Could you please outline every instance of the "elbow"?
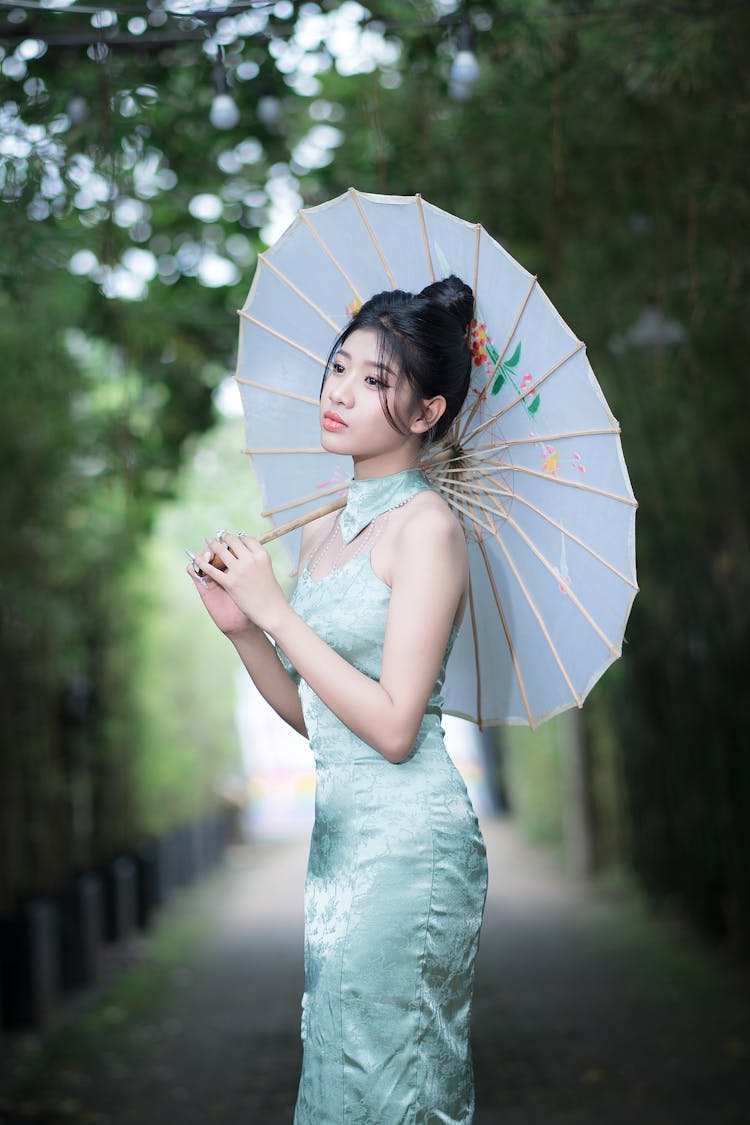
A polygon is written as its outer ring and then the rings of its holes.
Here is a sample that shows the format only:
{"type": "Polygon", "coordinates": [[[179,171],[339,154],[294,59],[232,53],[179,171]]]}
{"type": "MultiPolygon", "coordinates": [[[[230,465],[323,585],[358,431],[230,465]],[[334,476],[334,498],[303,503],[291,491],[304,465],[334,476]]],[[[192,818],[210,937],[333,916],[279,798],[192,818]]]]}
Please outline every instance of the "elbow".
{"type": "Polygon", "coordinates": [[[390,763],[396,765],[402,764],[411,756],[416,740],[416,732],[405,734],[395,731],[391,736],[385,739],[381,739],[375,748],[390,763]]]}
{"type": "Polygon", "coordinates": [[[412,754],[420,731],[423,715],[422,708],[416,714],[413,709],[400,706],[389,697],[389,707],[381,709],[373,721],[374,730],[372,740],[367,739],[375,750],[391,764],[398,765],[406,761],[412,754]]]}

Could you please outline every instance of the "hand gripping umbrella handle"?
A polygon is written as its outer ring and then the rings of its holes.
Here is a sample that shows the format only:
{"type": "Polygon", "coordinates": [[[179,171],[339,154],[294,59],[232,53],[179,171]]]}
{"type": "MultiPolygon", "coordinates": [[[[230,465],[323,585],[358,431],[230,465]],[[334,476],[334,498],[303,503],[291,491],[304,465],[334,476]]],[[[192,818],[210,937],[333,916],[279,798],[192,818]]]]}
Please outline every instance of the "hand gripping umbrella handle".
{"type": "MultiPolygon", "coordinates": [[[[281,525],[258,537],[258,542],[263,545],[301,527],[318,518],[344,507],[346,503],[346,498],[344,495],[293,520],[281,525]]],[[[227,570],[224,562],[218,555],[212,554],[209,560],[209,564],[220,570],[227,570]]],[[[196,560],[196,556],[191,552],[186,550],[193,563],[193,568],[198,578],[203,578],[204,574],[196,560]]]]}

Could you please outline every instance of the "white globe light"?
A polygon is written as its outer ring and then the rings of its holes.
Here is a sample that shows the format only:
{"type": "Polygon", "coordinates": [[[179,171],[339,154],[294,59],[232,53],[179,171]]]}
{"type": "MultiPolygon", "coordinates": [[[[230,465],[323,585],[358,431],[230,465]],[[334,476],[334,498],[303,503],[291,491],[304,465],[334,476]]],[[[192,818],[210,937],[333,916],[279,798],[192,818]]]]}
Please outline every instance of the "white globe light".
{"type": "Polygon", "coordinates": [[[479,74],[479,64],[472,50],[462,49],[457,52],[454,58],[450,74],[450,93],[452,98],[457,101],[466,101],[470,97],[472,89],[479,74]]]}
{"type": "Polygon", "coordinates": [[[230,95],[226,94],[217,94],[213,100],[209,116],[210,122],[215,128],[225,130],[231,129],[238,123],[240,116],[239,109],[230,95]]]}

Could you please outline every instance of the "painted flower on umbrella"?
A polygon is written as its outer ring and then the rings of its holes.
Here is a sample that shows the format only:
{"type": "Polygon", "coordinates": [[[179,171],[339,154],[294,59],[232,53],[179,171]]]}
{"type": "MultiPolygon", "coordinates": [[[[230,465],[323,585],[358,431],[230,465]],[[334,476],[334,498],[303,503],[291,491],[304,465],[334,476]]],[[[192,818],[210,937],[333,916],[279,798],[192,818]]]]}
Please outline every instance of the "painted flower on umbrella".
{"type": "Polygon", "coordinates": [[[320,482],[315,486],[317,490],[328,492],[333,491],[338,484],[340,487],[339,494],[343,494],[348,489],[350,482],[350,477],[338,466],[327,480],[320,482]]]}
{"type": "Polygon", "coordinates": [[[497,363],[499,358],[498,353],[488,333],[486,324],[476,318],[472,322],[470,327],[469,346],[474,367],[484,367],[488,374],[497,363]]]}
{"type": "MultiPolygon", "coordinates": [[[[553,477],[558,477],[560,470],[560,455],[559,451],[555,446],[548,444],[544,444],[542,448],[542,471],[553,477]]],[[[570,467],[574,469],[581,474],[585,474],[586,469],[581,456],[579,452],[574,452],[570,458],[570,467]]]]}
{"type": "MultiPolygon", "coordinates": [[[[519,397],[526,413],[530,418],[534,417],[538,411],[541,404],[541,397],[539,393],[530,395],[525,392],[531,391],[533,384],[533,376],[527,372],[519,382],[517,369],[520,362],[522,351],[522,342],[519,341],[513,353],[509,358],[502,361],[497,368],[497,373],[492,386],[491,393],[496,396],[506,383],[511,386],[519,397]]],[[[497,357],[497,350],[493,349],[497,357]]]]}
{"type": "Polygon", "coordinates": [[[352,319],[360,310],[363,304],[362,300],[359,296],[355,296],[347,305],[345,309],[345,314],[348,319],[352,319]]]}
{"type": "Polygon", "coordinates": [[[559,473],[559,451],[554,447],[550,445],[544,445],[543,449],[542,470],[550,476],[557,477],[559,473]]]}

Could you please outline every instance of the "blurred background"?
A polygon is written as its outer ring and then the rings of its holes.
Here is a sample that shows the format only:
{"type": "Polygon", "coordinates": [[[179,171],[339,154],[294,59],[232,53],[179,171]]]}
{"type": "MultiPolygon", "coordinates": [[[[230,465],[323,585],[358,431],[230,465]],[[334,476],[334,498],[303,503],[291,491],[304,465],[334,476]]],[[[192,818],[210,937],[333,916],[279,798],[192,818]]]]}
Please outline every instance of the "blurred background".
{"type": "MultiPolygon", "coordinates": [[[[153,0],[141,6],[17,0],[0,3],[0,509],[4,533],[0,564],[0,914],[8,921],[38,896],[61,895],[81,873],[103,871],[115,860],[198,824],[203,856],[212,854],[210,822],[229,838],[305,832],[313,787],[307,748],[274,741],[227,644],[211,627],[184,572],[182,550],[223,526],[262,531],[232,373],[238,321],[258,253],[282,233],[297,209],[357,189],[423,197],[484,227],[534,274],[581,339],[617,419],[636,497],[639,583],[622,657],[594,689],[581,716],[563,716],[534,733],[513,728],[469,740],[465,770],[481,809],[501,811],[571,874],[633,885],[655,906],[671,909],[711,946],[746,961],[750,945],[750,493],[747,486],[750,394],[750,11],[745,3],[588,0],[377,0],[367,3],[153,0]]],[[[290,565],[277,549],[279,570],[290,580],[290,565]]]]}

